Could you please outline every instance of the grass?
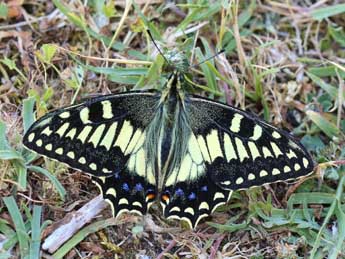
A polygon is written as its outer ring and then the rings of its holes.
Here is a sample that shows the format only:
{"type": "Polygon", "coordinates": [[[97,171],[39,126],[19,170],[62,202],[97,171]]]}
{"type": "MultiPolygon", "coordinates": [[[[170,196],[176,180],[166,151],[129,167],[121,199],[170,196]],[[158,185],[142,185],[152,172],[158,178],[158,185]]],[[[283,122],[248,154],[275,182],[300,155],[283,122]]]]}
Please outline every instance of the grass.
{"type": "Polygon", "coordinates": [[[23,4],[19,1],[11,5],[0,3],[0,197],[0,258],[48,258],[47,253],[40,248],[41,241],[49,232],[46,227],[50,222],[58,222],[70,209],[98,194],[89,179],[61,164],[43,159],[25,149],[21,143],[22,134],[36,118],[41,116],[50,110],[78,102],[86,97],[136,89],[161,88],[166,80],[163,68],[164,60],[157,53],[146,32],[148,28],[163,50],[181,48],[195,65],[222,48],[226,53],[191,69],[194,92],[235,106],[257,114],[277,126],[286,128],[299,137],[319,165],[314,174],[306,179],[292,183],[279,183],[234,193],[230,203],[220,208],[194,232],[186,229],[177,222],[166,222],[162,216],[159,207],[155,206],[144,220],[134,215],[126,215],[120,225],[110,218],[110,209],[79,232],[55,252],[55,258],[86,258],[86,256],[137,258],[174,258],[202,256],[212,258],[232,257],[255,258],[345,258],[345,197],[344,193],[345,121],[344,111],[345,89],[345,22],[344,18],[345,6],[337,1],[321,1],[312,5],[307,1],[216,1],[212,3],[202,0],[169,5],[156,1],[139,4],[122,1],[75,1],[71,4],[61,0],[23,4]]]}

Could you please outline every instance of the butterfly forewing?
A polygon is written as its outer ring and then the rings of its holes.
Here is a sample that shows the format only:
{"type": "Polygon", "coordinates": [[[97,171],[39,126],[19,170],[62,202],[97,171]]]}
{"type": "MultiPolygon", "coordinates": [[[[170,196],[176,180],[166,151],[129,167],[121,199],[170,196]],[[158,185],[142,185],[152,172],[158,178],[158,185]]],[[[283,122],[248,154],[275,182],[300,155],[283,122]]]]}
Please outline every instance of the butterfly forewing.
{"type": "Polygon", "coordinates": [[[190,129],[189,139],[185,141],[187,148],[180,163],[167,176],[164,189],[161,194],[161,199],[164,215],[168,218],[174,218],[186,220],[193,228],[201,219],[209,215],[220,205],[226,203],[230,197],[233,190],[243,189],[283,180],[294,179],[311,173],[313,169],[313,161],[302,145],[289,134],[268,124],[255,116],[235,108],[204,98],[193,96],[188,99],[186,111],[189,124],[182,126],[190,129]]]}
{"type": "Polygon", "coordinates": [[[192,129],[198,140],[200,150],[204,158],[207,172],[212,172],[210,176],[214,182],[224,189],[232,190],[243,189],[268,183],[296,178],[310,174],[313,170],[314,164],[312,159],[302,145],[289,134],[268,124],[255,116],[230,106],[199,97],[191,97],[189,109],[189,116],[192,129]]]}
{"type": "Polygon", "coordinates": [[[131,92],[122,94],[104,96],[91,99],[82,104],[63,108],[47,114],[34,123],[26,133],[23,142],[28,148],[38,153],[65,163],[74,168],[94,176],[93,180],[99,185],[105,199],[111,202],[115,215],[127,210],[145,213],[147,209],[147,205],[156,195],[155,179],[153,175],[152,169],[146,168],[146,154],[143,147],[146,139],[145,129],[152,119],[159,96],[153,92],[131,92]]]}

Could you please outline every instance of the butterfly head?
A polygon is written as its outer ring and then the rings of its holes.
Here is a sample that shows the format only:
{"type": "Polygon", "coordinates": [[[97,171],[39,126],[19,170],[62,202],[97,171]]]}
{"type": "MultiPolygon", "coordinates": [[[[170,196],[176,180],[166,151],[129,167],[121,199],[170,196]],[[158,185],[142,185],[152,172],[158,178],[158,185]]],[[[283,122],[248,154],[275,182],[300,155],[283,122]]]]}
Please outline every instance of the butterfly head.
{"type": "Polygon", "coordinates": [[[173,71],[177,71],[179,74],[183,74],[187,72],[190,66],[190,65],[186,56],[184,53],[179,51],[175,49],[172,50],[168,51],[167,51],[164,56],[166,58],[167,62],[167,70],[173,71]]]}

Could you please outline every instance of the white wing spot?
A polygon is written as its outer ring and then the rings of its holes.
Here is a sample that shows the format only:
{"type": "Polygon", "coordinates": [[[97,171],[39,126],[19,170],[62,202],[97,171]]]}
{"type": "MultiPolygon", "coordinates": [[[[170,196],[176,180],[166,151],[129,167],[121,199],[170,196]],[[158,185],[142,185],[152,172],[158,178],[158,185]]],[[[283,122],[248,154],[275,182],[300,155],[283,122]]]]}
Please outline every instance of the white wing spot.
{"type": "Polygon", "coordinates": [[[244,181],[245,180],[241,177],[238,177],[236,180],[236,184],[239,185],[243,183],[244,181]]]}
{"type": "Polygon", "coordinates": [[[231,125],[230,130],[235,133],[238,133],[240,130],[240,126],[242,118],[243,120],[243,115],[242,115],[238,113],[236,113],[233,118],[231,122],[231,125]]]}
{"type": "Polygon", "coordinates": [[[262,127],[259,125],[255,125],[253,133],[253,136],[251,137],[250,138],[255,141],[259,139],[261,137],[262,133],[262,127]]]}
{"type": "Polygon", "coordinates": [[[119,203],[119,205],[124,204],[128,204],[128,200],[125,198],[121,198],[119,201],[118,205],[119,203]]]}
{"type": "Polygon", "coordinates": [[[297,158],[297,157],[294,151],[290,149],[288,154],[287,152],[286,154],[289,159],[290,159],[294,157],[297,158]]]}
{"type": "Polygon", "coordinates": [[[231,183],[232,182],[228,180],[226,181],[221,182],[222,185],[230,185],[231,183]]]}
{"type": "Polygon", "coordinates": [[[116,197],[116,193],[117,195],[115,188],[110,188],[106,191],[106,195],[113,195],[111,196],[116,197]]]}
{"type": "Polygon", "coordinates": [[[32,134],[29,134],[28,138],[29,142],[32,142],[35,136],[35,133],[30,133],[32,134]]]}
{"type": "Polygon", "coordinates": [[[305,168],[307,168],[309,164],[309,161],[305,158],[303,158],[303,164],[305,168]]]}
{"type": "Polygon", "coordinates": [[[132,205],[135,206],[137,206],[141,208],[142,208],[142,203],[141,203],[137,201],[135,201],[135,203],[134,201],[132,205]]]}
{"type": "Polygon", "coordinates": [[[65,119],[70,117],[70,112],[66,111],[64,112],[63,112],[60,114],[59,115],[60,118],[65,119]]]}
{"type": "Polygon", "coordinates": [[[103,168],[102,171],[104,173],[111,173],[112,171],[106,168],[103,168]]]}
{"type": "Polygon", "coordinates": [[[297,163],[295,163],[294,168],[295,171],[297,171],[301,169],[301,166],[297,163]]]}
{"type": "Polygon", "coordinates": [[[46,150],[51,151],[52,149],[52,144],[47,144],[45,147],[46,150]]]}
{"type": "Polygon", "coordinates": [[[101,103],[103,107],[103,115],[102,115],[104,119],[109,119],[113,118],[112,107],[112,105],[110,101],[108,100],[104,100],[106,101],[102,101],[101,103]]]}
{"type": "Polygon", "coordinates": [[[91,121],[89,119],[89,109],[86,107],[81,110],[79,115],[81,120],[83,123],[84,124],[91,123],[91,121]]]}
{"type": "Polygon", "coordinates": [[[74,159],[75,159],[75,153],[73,151],[70,151],[66,154],[69,158],[74,159]]]}
{"type": "Polygon", "coordinates": [[[97,165],[94,163],[92,163],[89,165],[90,169],[95,170],[97,170],[97,165]]]}
{"type": "Polygon", "coordinates": [[[277,139],[281,138],[281,135],[276,131],[275,130],[272,134],[273,138],[277,139]]]}
{"type": "Polygon", "coordinates": [[[257,177],[252,173],[250,173],[248,176],[248,180],[253,180],[257,177]]]}
{"type": "Polygon", "coordinates": [[[209,210],[209,206],[207,202],[202,202],[199,206],[199,210],[200,210],[204,209],[209,210]]]}
{"type": "Polygon", "coordinates": [[[43,145],[43,141],[40,139],[39,138],[36,142],[36,145],[40,147],[43,145]]]}
{"type": "Polygon", "coordinates": [[[272,171],[272,175],[276,175],[280,174],[280,170],[276,168],[275,167],[272,171]]]}
{"type": "Polygon", "coordinates": [[[185,213],[190,213],[188,214],[194,215],[194,209],[191,207],[189,207],[184,210],[185,213]]]}
{"type": "Polygon", "coordinates": [[[85,157],[80,157],[78,161],[80,164],[86,164],[86,160],[85,157]]]}
{"type": "Polygon", "coordinates": [[[180,212],[181,211],[179,207],[176,206],[172,208],[171,207],[170,212],[175,212],[173,211],[180,212]]]}
{"type": "Polygon", "coordinates": [[[216,192],[214,195],[214,196],[213,200],[220,199],[221,199],[225,198],[224,194],[220,192],[216,192]]]}
{"type": "Polygon", "coordinates": [[[60,155],[64,154],[63,153],[63,148],[59,147],[61,148],[56,149],[55,152],[56,153],[60,155]]]}
{"type": "Polygon", "coordinates": [[[285,174],[286,173],[287,173],[291,171],[291,168],[288,166],[284,166],[284,170],[283,168],[285,174]]]}
{"type": "Polygon", "coordinates": [[[264,170],[261,170],[259,174],[261,176],[259,177],[264,177],[268,175],[268,172],[264,170]]]}

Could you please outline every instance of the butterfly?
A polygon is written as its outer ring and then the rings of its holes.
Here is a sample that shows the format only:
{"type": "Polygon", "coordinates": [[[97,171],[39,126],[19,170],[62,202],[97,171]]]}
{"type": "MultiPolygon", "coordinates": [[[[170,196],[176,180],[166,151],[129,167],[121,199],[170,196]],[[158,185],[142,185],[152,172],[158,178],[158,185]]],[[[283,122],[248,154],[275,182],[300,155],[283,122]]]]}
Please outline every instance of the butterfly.
{"type": "Polygon", "coordinates": [[[313,172],[314,163],[311,157],[301,143],[288,133],[269,124],[255,115],[219,102],[189,93],[185,70],[189,67],[188,62],[182,54],[167,55],[174,69],[161,91],[155,90],[131,91],[92,98],[80,104],[58,109],[45,115],[36,121],[26,132],[22,142],[27,148],[45,156],[65,163],[92,176],[92,180],[98,185],[105,200],[111,205],[114,216],[118,216],[125,211],[144,215],[155,201],[159,201],[162,207],[164,216],[168,219],[177,219],[187,221],[191,228],[195,228],[201,219],[210,215],[219,206],[228,202],[233,191],[249,188],[255,186],[302,177],[313,172]]]}

